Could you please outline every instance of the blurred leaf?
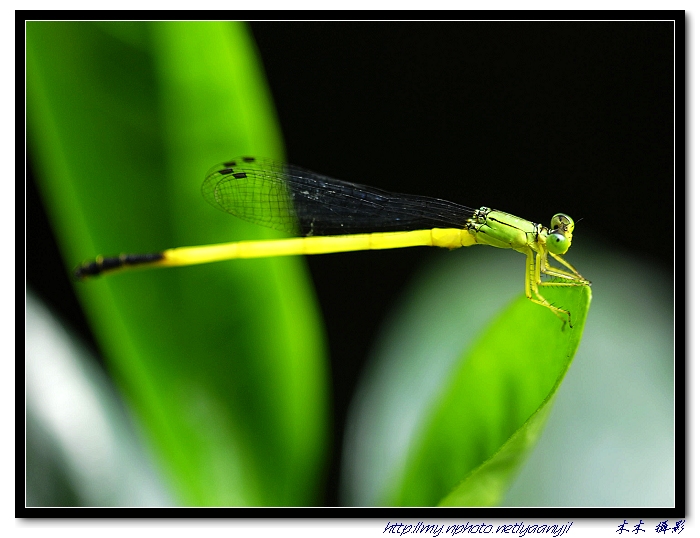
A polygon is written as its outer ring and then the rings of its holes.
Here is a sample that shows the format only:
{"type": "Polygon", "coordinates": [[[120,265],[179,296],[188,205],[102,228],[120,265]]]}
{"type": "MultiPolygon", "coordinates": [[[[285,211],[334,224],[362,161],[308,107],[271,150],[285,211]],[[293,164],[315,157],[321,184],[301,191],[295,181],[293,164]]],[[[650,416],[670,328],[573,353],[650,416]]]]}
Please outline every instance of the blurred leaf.
{"type": "MultiPolygon", "coordinates": [[[[142,23],[29,22],[27,28],[28,129],[41,192],[64,253],[67,273],[80,261],[100,253],[159,251],[168,247],[270,237],[276,233],[231,218],[205,204],[199,191],[205,173],[211,165],[245,153],[282,159],[282,145],[271,102],[248,30],[243,24],[174,22],[142,23]]],[[[146,433],[179,500],[187,505],[301,505],[317,503],[327,444],[327,377],[319,315],[302,260],[289,258],[230,262],[186,268],[126,273],[77,284],[77,290],[110,367],[146,433]]]]}
{"type": "Polygon", "coordinates": [[[156,474],[141,442],[124,412],[124,408],[109,381],[89,353],[68,330],[64,329],[53,315],[31,292],[26,293],[26,423],[27,427],[26,474],[26,506],[170,506],[172,502],[156,474]]]}

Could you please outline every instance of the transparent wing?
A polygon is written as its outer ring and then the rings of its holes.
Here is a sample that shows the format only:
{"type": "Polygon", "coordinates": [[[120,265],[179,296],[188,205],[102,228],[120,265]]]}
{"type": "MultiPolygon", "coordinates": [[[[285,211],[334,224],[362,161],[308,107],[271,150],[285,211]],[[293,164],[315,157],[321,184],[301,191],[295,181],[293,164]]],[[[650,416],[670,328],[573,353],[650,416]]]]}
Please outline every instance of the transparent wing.
{"type": "Polygon", "coordinates": [[[251,157],[244,157],[219,164],[210,169],[202,186],[202,194],[209,203],[244,220],[296,235],[336,235],[385,231],[402,231],[431,228],[464,228],[466,221],[475,214],[473,209],[442,200],[428,197],[391,193],[362,185],[334,179],[292,165],[251,157]]]}

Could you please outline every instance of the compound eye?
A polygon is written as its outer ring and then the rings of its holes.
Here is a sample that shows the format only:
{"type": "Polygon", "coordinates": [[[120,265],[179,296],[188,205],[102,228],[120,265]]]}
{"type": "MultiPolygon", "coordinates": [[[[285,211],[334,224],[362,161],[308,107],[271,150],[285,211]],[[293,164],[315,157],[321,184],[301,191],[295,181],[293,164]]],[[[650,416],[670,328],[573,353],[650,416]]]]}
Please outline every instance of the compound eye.
{"type": "Polygon", "coordinates": [[[554,215],[551,221],[551,229],[558,229],[565,232],[573,232],[574,226],[574,222],[572,218],[565,214],[560,213],[555,215],[554,215]]]}
{"type": "Polygon", "coordinates": [[[558,255],[566,253],[571,244],[569,240],[563,235],[559,233],[550,233],[547,237],[546,242],[548,251],[553,254],[557,254],[558,255]]]}

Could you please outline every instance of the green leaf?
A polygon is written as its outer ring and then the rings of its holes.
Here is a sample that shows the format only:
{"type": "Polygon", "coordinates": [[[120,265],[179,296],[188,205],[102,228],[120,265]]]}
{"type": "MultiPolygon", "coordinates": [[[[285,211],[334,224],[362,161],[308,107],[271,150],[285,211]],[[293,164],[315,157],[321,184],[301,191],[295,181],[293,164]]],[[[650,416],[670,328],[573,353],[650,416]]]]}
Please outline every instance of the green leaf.
{"type": "MultiPolygon", "coordinates": [[[[76,264],[99,253],[152,252],[171,247],[277,236],[274,232],[242,222],[210,207],[201,197],[200,185],[209,166],[244,153],[283,159],[282,144],[271,101],[249,32],[244,24],[171,22],[142,23],[29,22],[27,28],[28,127],[33,161],[44,200],[63,251],[68,274],[76,264]]],[[[326,452],[328,429],[327,374],[320,317],[302,259],[242,260],[187,268],[122,273],[75,285],[111,371],[136,416],[179,502],[189,505],[317,505],[326,452]]]]}
{"type": "Polygon", "coordinates": [[[342,492],[347,505],[496,505],[515,476],[515,472],[537,439],[557,389],[570,364],[581,337],[590,300],[590,288],[540,288],[549,300],[572,311],[574,329],[567,328],[550,310],[526,300],[522,290],[524,257],[509,251],[471,246],[454,252],[438,252],[419,275],[383,331],[350,411],[344,454],[342,492]]]}
{"type": "Polygon", "coordinates": [[[676,483],[672,478],[677,461],[674,434],[678,432],[674,380],[679,380],[674,354],[674,290],[672,273],[649,259],[633,257],[601,238],[577,237],[575,255],[584,261],[574,263],[593,283],[594,302],[586,321],[585,335],[572,365],[559,391],[543,435],[501,504],[508,506],[675,506],[676,483]],[[639,431],[654,433],[640,436],[639,431]]]}
{"type": "Polygon", "coordinates": [[[461,358],[447,386],[436,402],[422,432],[414,442],[414,448],[402,480],[392,504],[407,505],[488,506],[498,504],[513,479],[516,471],[538,438],[557,389],[570,365],[581,338],[586,314],[590,303],[590,287],[544,288],[543,292],[550,301],[571,311],[574,328],[563,327],[562,322],[547,309],[532,303],[524,297],[519,298],[490,325],[471,350],[461,358]]]}

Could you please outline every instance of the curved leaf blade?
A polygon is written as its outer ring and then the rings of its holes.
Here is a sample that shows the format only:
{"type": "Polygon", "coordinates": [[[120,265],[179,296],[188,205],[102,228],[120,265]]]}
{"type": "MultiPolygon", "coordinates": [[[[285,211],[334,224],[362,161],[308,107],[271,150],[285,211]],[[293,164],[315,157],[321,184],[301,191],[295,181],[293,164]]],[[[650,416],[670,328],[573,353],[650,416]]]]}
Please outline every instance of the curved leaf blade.
{"type": "Polygon", "coordinates": [[[412,505],[491,506],[500,501],[518,468],[537,439],[556,391],[570,365],[581,338],[591,296],[589,287],[569,288],[548,288],[543,293],[550,301],[571,311],[574,328],[562,330],[562,323],[548,310],[521,297],[500,315],[483,334],[470,352],[464,355],[457,366],[447,388],[437,399],[420,435],[414,441],[414,446],[399,487],[390,504],[412,505]]]}
{"type": "MultiPolygon", "coordinates": [[[[30,22],[27,27],[28,124],[41,191],[63,249],[68,272],[80,261],[96,253],[145,252],[176,246],[270,237],[275,233],[217,213],[202,200],[199,190],[205,172],[212,164],[247,152],[281,158],[282,146],[271,103],[248,31],[241,23],[66,23],[30,22]]],[[[110,368],[138,419],[181,503],[193,505],[300,505],[317,503],[327,440],[327,381],[320,319],[301,259],[271,259],[197,267],[124,273],[76,285],[110,368]]]]}

